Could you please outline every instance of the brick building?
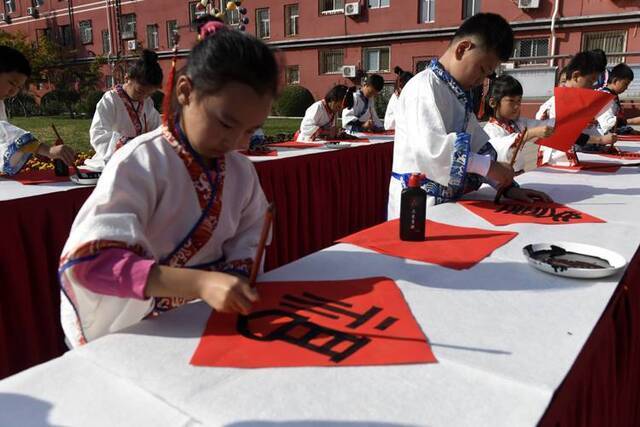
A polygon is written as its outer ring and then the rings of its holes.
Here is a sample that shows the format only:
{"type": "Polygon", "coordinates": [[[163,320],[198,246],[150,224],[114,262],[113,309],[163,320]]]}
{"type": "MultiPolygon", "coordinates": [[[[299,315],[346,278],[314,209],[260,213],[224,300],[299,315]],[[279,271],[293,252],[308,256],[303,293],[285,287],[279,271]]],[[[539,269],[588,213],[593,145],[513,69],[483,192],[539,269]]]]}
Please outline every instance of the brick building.
{"type": "MultiPolygon", "coordinates": [[[[638,78],[625,96],[626,100],[640,100],[640,1],[631,0],[244,0],[250,20],[247,30],[282,50],[287,66],[284,78],[291,84],[298,83],[310,89],[315,97],[321,97],[334,83],[350,81],[342,75],[358,70],[380,73],[390,83],[394,78],[392,71],[395,65],[414,71],[422,69],[430,58],[443,52],[456,28],[464,18],[480,11],[490,11],[502,14],[513,26],[517,38],[513,61],[503,65],[505,71],[514,75],[524,83],[526,100],[532,107],[551,94],[556,69],[566,63],[568,56],[582,49],[603,48],[609,55],[611,64],[624,60],[632,65],[638,78]]],[[[185,56],[196,37],[192,22],[196,13],[196,1],[178,0],[3,0],[4,14],[0,23],[0,31],[24,32],[35,41],[42,37],[52,37],[75,52],[78,60],[86,60],[96,55],[106,55],[111,62],[127,56],[141,47],[156,49],[163,60],[163,67],[168,67],[172,44],[172,32],[179,31],[181,38],[181,56],[185,56]]],[[[230,24],[239,24],[240,15],[236,12],[227,16],[230,24]]],[[[111,83],[112,67],[105,67],[106,85],[111,83]]],[[[219,8],[226,0],[215,0],[219,8]]]]}

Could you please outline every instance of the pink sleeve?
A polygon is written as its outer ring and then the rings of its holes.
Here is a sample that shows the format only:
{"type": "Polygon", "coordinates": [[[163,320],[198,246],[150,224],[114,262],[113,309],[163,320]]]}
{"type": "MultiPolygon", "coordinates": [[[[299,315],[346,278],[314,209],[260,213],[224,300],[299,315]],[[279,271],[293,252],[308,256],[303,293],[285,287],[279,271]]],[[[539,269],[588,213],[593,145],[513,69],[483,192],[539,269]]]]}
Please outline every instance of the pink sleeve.
{"type": "Polygon", "coordinates": [[[143,258],[128,249],[112,248],[103,251],[94,258],[80,263],[73,267],[73,273],[76,279],[86,288],[96,293],[124,298],[146,299],[144,293],[150,269],[156,262],[152,259],[143,258]]]}

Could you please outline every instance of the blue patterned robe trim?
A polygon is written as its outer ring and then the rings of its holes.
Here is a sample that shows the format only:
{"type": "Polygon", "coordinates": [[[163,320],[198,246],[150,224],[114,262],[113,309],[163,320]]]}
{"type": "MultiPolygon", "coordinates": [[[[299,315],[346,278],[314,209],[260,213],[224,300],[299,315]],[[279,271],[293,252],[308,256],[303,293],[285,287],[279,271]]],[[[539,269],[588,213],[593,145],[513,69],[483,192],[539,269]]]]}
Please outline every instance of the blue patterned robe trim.
{"type": "Polygon", "coordinates": [[[31,153],[24,153],[22,158],[15,166],[11,166],[10,162],[13,156],[23,147],[37,141],[32,135],[31,133],[27,132],[18,138],[12,143],[8,147],[3,156],[2,162],[3,166],[2,171],[8,175],[14,175],[20,171],[20,170],[31,156],[31,153]]]}

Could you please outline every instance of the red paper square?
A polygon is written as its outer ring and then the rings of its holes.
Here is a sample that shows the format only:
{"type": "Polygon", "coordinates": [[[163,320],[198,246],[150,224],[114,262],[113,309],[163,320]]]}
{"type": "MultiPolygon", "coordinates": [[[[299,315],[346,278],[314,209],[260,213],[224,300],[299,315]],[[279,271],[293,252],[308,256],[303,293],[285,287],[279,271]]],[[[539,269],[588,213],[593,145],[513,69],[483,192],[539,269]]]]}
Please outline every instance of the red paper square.
{"type": "Polygon", "coordinates": [[[618,135],[617,137],[618,141],[638,142],[640,142],[640,135],[630,134],[632,135],[618,135]]]}
{"type": "Polygon", "coordinates": [[[550,137],[538,139],[535,143],[566,152],[574,145],[577,138],[585,128],[603,108],[607,104],[613,99],[613,95],[603,92],[588,89],[559,87],[554,88],[556,117],[555,122],[555,131],[550,137]]]}
{"type": "Polygon", "coordinates": [[[412,314],[395,282],[383,276],[353,280],[306,282],[263,282],[256,285],[261,298],[248,316],[213,312],[191,361],[192,365],[246,368],[311,366],[343,366],[430,363],[437,362],[423,333],[412,314]]]}
{"type": "Polygon", "coordinates": [[[292,141],[287,142],[273,143],[269,144],[269,147],[292,148],[302,149],[309,148],[313,148],[320,147],[324,146],[324,143],[312,143],[292,141]]]}
{"type": "Polygon", "coordinates": [[[20,172],[16,175],[10,176],[4,176],[2,177],[15,180],[20,182],[25,185],[33,185],[49,183],[66,182],[70,182],[69,176],[56,176],[54,170],[30,170],[32,171],[20,172]]]}
{"type": "Polygon", "coordinates": [[[604,173],[614,173],[618,171],[621,166],[616,164],[611,163],[599,162],[589,162],[582,161],[577,165],[573,166],[551,165],[544,165],[544,167],[549,167],[555,169],[564,170],[574,172],[586,171],[604,173]]]}
{"type": "Polygon", "coordinates": [[[279,153],[275,150],[265,151],[249,152],[249,150],[241,150],[240,153],[249,156],[263,157],[270,156],[277,156],[278,154],[279,153]]]}
{"type": "Polygon", "coordinates": [[[339,242],[348,243],[369,249],[387,255],[440,265],[449,268],[459,270],[470,268],[515,237],[519,233],[511,232],[503,232],[449,225],[428,220],[426,222],[426,240],[422,242],[411,242],[399,240],[399,219],[389,221],[340,239],[339,242]]]}
{"type": "Polygon", "coordinates": [[[558,203],[550,203],[538,202],[534,203],[508,202],[502,203],[498,205],[490,201],[478,200],[465,200],[457,202],[467,209],[495,226],[501,226],[519,223],[550,224],[556,224],[560,225],[586,223],[603,223],[606,222],[598,218],[574,209],[558,203]]]}
{"type": "Polygon", "coordinates": [[[600,154],[603,156],[616,159],[625,160],[640,160],[640,152],[622,151],[617,152],[619,153],[614,153],[600,154]]]}

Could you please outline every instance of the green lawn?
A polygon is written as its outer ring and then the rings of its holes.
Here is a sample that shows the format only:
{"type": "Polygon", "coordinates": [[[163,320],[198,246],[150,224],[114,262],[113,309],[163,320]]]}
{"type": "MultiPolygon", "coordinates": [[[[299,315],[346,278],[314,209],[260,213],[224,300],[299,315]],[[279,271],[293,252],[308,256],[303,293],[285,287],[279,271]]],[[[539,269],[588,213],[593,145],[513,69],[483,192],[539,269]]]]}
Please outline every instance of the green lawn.
{"type": "MultiPolygon", "coordinates": [[[[89,141],[89,129],[91,120],[87,119],[72,119],[67,117],[55,116],[49,117],[13,117],[10,122],[21,128],[31,132],[42,141],[51,143],[55,140],[55,136],[51,126],[53,122],[64,141],[76,151],[89,151],[91,148],[89,141]]],[[[270,136],[280,133],[294,133],[299,127],[300,120],[294,119],[282,119],[273,117],[266,120],[264,127],[265,134],[270,136]]]]}

